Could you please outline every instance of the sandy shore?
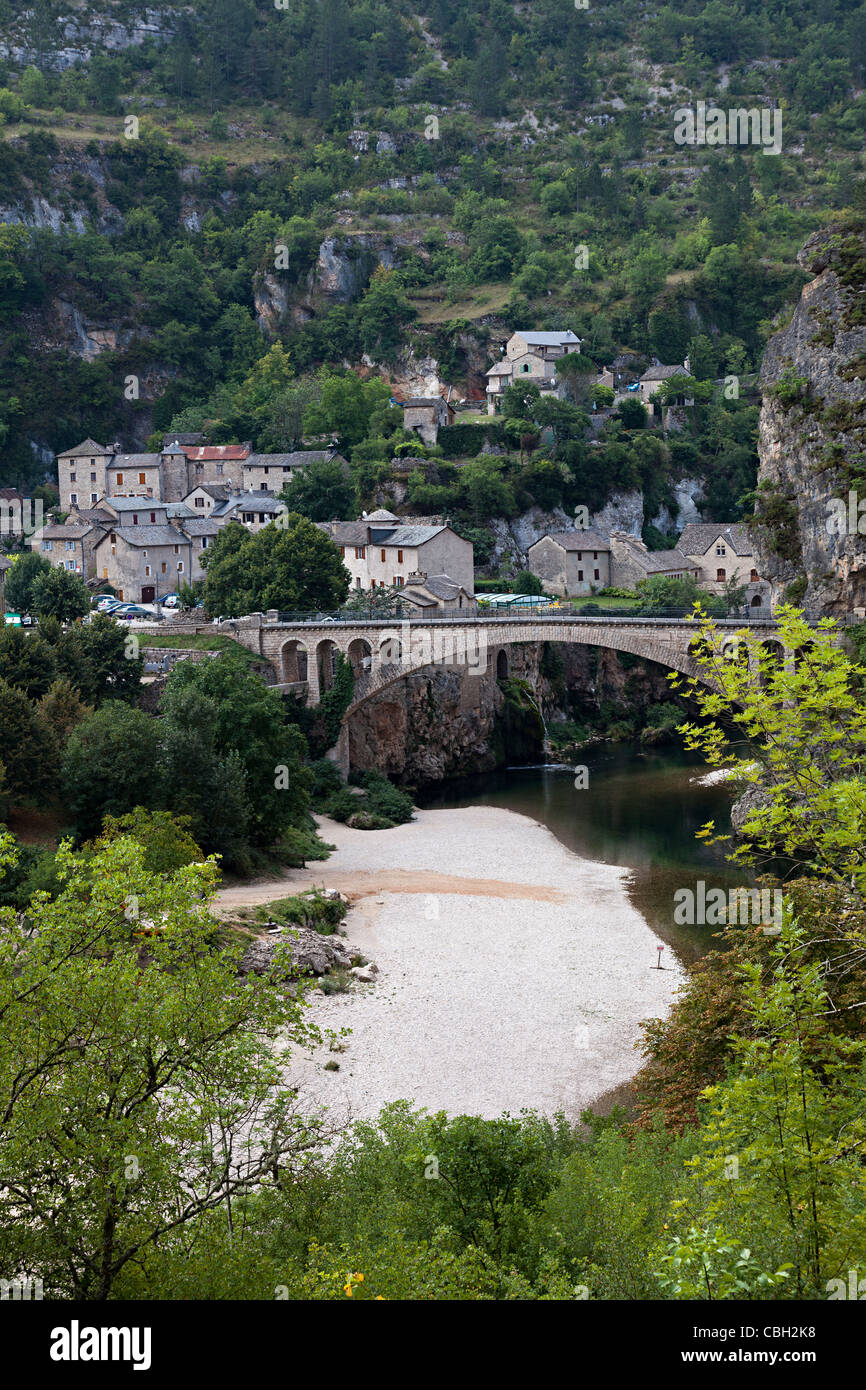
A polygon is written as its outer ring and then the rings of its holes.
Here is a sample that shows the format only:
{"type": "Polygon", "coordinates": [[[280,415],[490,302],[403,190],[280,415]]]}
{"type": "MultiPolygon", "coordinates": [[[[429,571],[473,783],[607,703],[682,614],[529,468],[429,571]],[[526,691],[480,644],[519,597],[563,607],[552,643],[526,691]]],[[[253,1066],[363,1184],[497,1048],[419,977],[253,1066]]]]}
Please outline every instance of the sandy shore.
{"type": "Polygon", "coordinates": [[[624,885],[628,870],[579,859],[536,821],[500,808],[472,808],[417,812],[414,822],[390,830],[365,832],[322,820],[322,835],[338,848],[328,861],[276,880],[223,890],[218,899],[223,909],[274,899],[315,883],[341,889],[353,903],[345,925],[349,942],[379,967],[378,981],[347,994],[315,997],[314,1018],[321,1028],[352,1030],[346,1051],[299,1058],[292,1077],[330,1108],[335,1119],[370,1118],[387,1102],[404,1097],[428,1108],[488,1116],[530,1107],[549,1114],[561,1108],[574,1120],[589,1102],[632,1077],[641,1062],[636,1048],[641,1018],[664,1016],[684,973],[668,947],[662,971],[656,970],[656,937],[629,901],[624,885]],[[338,1072],[323,1070],[327,1060],[339,1060],[338,1072]]]}

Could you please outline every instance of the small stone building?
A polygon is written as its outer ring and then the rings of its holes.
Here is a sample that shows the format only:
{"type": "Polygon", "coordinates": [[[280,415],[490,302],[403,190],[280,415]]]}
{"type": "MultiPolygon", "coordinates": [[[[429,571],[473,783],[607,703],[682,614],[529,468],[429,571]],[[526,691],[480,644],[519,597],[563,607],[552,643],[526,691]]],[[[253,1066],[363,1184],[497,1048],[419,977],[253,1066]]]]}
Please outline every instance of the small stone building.
{"type": "Polygon", "coordinates": [[[428,445],[436,445],[438,438],[438,432],[441,427],[454,424],[454,409],[439,395],[431,398],[419,397],[412,398],[403,403],[403,422],[405,431],[413,431],[428,445]]]}
{"type": "Polygon", "coordinates": [[[590,594],[610,584],[611,544],[601,536],[591,530],[578,530],[571,532],[554,533],[543,537],[530,546],[527,555],[529,570],[541,580],[545,593],[567,596],[590,594]]]}

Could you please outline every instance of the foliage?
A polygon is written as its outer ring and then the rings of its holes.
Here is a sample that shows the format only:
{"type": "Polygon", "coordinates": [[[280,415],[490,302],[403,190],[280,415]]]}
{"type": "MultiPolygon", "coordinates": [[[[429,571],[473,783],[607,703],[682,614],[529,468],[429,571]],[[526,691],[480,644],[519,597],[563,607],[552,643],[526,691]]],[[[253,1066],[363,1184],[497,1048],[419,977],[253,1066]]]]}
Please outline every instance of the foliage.
{"type": "Polygon", "coordinates": [[[52,616],[65,623],[86,616],[90,610],[90,595],[86,584],[79,574],[52,566],[49,572],[38,575],[34,580],[31,592],[31,606],[39,616],[52,616]]]}
{"type": "Polygon", "coordinates": [[[7,609],[29,613],[33,606],[33,588],[37,578],[50,573],[52,569],[50,562],[44,559],[36,551],[30,551],[16,557],[5,579],[4,591],[7,609]]]}
{"type": "MultiPolygon", "coordinates": [[[[216,867],[211,861],[159,876],[145,871],[143,847],[131,837],[120,837],[85,859],[63,846],[57,855],[63,888],[53,902],[35,900],[28,912],[38,932],[25,937],[12,930],[9,909],[0,939],[0,1014],[4,1022],[0,1061],[3,1122],[0,1134],[0,1227],[4,1264],[42,1278],[47,1296],[105,1301],[130,1261],[140,1261],[169,1232],[194,1225],[215,1206],[231,1214],[232,1201],[254,1184],[292,1167],[308,1141],[310,1125],[298,1117],[279,1077],[286,1045],[311,1039],[299,998],[252,977],[237,978],[235,954],[205,947],[216,867]],[[260,1141],[254,1146],[237,1142],[251,1131],[260,1141]]],[[[11,860],[7,836],[3,861],[11,860]]]]}
{"type": "Polygon", "coordinates": [[[349,575],[333,542],[307,518],[292,511],[254,534],[240,524],[231,523],[221,530],[203,557],[207,565],[204,603],[207,610],[212,614],[234,616],[271,609],[287,611],[332,610],[340,606],[348,593],[349,575]]]}

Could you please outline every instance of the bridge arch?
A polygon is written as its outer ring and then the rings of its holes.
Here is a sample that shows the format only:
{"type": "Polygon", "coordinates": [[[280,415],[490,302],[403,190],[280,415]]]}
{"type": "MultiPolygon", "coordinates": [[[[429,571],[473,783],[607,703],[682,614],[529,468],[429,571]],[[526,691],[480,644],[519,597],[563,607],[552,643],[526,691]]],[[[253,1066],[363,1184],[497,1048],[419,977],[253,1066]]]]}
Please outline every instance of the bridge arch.
{"type": "Polygon", "coordinates": [[[348,723],[359,708],[384,690],[413,674],[439,666],[452,668],[461,666],[470,674],[480,676],[493,669],[499,680],[511,670],[510,647],[519,644],[549,642],[602,647],[635,655],[712,686],[712,679],[705,673],[693,654],[702,641],[686,623],[678,625],[676,642],[670,642],[664,623],[655,628],[648,624],[621,625],[600,622],[586,623],[531,624],[517,623],[495,624],[488,621],[471,625],[482,640],[444,643],[445,653],[431,659],[429,644],[405,642],[392,629],[380,642],[370,676],[363,679],[343,717],[343,724],[348,723]]]}
{"type": "Polygon", "coordinates": [[[291,684],[304,683],[308,680],[308,649],[300,639],[291,639],[283,644],[280,651],[279,672],[282,682],[291,684]]]}

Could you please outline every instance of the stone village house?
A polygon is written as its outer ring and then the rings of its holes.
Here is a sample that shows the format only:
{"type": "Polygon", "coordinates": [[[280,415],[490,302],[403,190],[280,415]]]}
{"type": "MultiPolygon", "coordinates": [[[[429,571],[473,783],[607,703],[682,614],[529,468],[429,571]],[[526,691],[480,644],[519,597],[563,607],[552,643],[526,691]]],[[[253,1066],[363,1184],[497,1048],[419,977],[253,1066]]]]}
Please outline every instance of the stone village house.
{"type": "Polygon", "coordinates": [[[527,551],[528,568],[541,580],[545,592],[562,596],[589,595],[609,585],[632,588],[639,580],[658,575],[674,578],[698,577],[700,567],[679,549],[650,552],[642,541],[624,532],[614,531],[608,540],[589,529],[548,534],[537,541],[527,551]]]}
{"type": "Polygon", "coordinates": [[[754,548],[747,528],[744,524],[690,523],[683,530],[678,540],[678,549],[700,566],[699,582],[710,591],[721,592],[727,582],[732,581],[746,587],[746,601],[749,607],[758,608],[769,604],[769,584],[761,579],[755,563],[754,548]]]}
{"type": "Polygon", "coordinates": [[[412,579],[416,584],[429,576],[448,580],[470,595],[474,592],[474,554],[472,545],[454,532],[448,524],[422,524],[410,520],[402,521],[391,512],[378,510],[355,522],[317,523],[340,549],[353,589],[364,590],[376,587],[403,587],[412,579]]]}
{"type": "Polygon", "coordinates": [[[503,357],[487,371],[487,414],[495,414],[506,388],[515,382],[525,380],[538,386],[542,393],[554,392],[559,385],[556,373],[556,360],[567,354],[580,352],[581,340],[572,332],[535,332],[522,330],[514,333],[505,345],[503,357]]]}
{"type": "Polygon", "coordinates": [[[431,398],[419,397],[412,398],[402,403],[404,429],[408,432],[414,431],[425,444],[436,446],[439,428],[454,424],[454,410],[442,396],[436,396],[431,398]]]}

